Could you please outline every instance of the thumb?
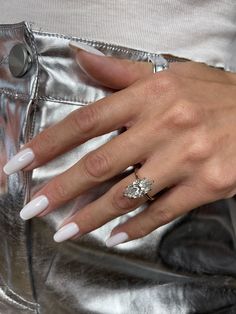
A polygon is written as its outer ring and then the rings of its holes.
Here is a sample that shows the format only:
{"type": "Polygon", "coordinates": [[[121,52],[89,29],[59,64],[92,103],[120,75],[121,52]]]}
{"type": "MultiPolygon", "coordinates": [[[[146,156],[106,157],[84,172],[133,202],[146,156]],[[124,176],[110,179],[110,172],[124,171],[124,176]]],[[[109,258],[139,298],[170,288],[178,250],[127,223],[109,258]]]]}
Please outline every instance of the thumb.
{"type": "Polygon", "coordinates": [[[71,48],[75,51],[76,55],[76,60],[79,65],[84,72],[91,78],[100,84],[113,89],[122,89],[127,87],[132,84],[136,81],[152,73],[152,64],[148,62],[139,62],[125,59],[121,59],[113,57],[100,54],[95,54],[97,51],[93,48],[89,47],[89,52],[84,50],[85,48],[82,49],[70,44],[71,48]]]}

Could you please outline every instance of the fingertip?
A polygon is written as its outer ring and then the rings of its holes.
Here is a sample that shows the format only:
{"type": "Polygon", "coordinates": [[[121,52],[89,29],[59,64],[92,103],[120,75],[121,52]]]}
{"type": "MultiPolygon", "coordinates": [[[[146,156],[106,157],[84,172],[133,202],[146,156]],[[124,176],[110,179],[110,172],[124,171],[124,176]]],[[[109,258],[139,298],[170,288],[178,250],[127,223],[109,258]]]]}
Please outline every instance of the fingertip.
{"type": "Polygon", "coordinates": [[[81,50],[76,53],[76,61],[82,70],[91,78],[97,82],[107,87],[114,89],[121,89],[125,88],[129,86],[138,80],[152,73],[152,66],[150,63],[142,61],[134,61],[113,56],[108,56],[102,57],[93,55],[81,50]]]}
{"type": "Polygon", "coordinates": [[[129,238],[128,234],[125,232],[119,232],[115,234],[110,236],[106,239],[105,243],[107,247],[112,247],[122,243],[128,240],[129,238]]]}
{"type": "Polygon", "coordinates": [[[3,168],[4,173],[7,175],[9,175],[21,170],[27,166],[32,163],[35,158],[35,155],[32,149],[28,148],[25,148],[20,151],[15,155],[7,162],[3,168]]]}
{"type": "Polygon", "coordinates": [[[72,40],[69,43],[70,48],[71,48],[78,52],[81,51],[88,52],[88,53],[100,56],[105,56],[101,51],[90,45],[80,42],[72,40]]]}
{"type": "Polygon", "coordinates": [[[54,241],[59,243],[69,239],[73,237],[74,236],[78,235],[79,231],[79,227],[76,223],[72,222],[70,223],[69,223],[60,228],[54,235],[53,237],[54,241]]]}

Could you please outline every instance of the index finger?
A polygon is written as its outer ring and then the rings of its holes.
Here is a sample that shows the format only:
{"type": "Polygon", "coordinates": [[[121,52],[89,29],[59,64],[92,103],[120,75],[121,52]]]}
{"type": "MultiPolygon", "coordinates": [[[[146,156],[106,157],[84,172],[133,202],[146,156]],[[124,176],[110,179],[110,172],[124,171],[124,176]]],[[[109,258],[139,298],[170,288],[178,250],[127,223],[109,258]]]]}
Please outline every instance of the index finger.
{"type": "Polygon", "coordinates": [[[9,175],[22,169],[27,170],[31,170],[45,163],[92,138],[112,131],[128,125],[135,118],[136,112],[134,103],[135,104],[141,101],[141,96],[137,89],[132,86],[128,88],[115,93],[93,103],[82,107],[73,111],[61,121],[45,129],[25,145],[4,167],[4,172],[9,175]]]}

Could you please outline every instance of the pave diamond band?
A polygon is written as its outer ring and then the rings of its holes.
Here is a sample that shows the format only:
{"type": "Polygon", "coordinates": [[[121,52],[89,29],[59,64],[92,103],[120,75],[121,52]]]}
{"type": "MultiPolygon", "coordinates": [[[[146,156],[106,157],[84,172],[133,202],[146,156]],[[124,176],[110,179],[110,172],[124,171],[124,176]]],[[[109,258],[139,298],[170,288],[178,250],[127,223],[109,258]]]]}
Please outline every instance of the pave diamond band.
{"type": "Polygon", "coordinates": [[[152,190],[152,184],[155,182],[146,178],[141,178],[140,179],[137,173],[137,169],[136,167],[134,171],[136,179],[136,180],[125,188],[123,195],[129,198],[134,198],[132,199],[143,197],[141,196],[145,196],[148,200],[153,200],[156,199],[148,195],[148,192],[152,190]]]}

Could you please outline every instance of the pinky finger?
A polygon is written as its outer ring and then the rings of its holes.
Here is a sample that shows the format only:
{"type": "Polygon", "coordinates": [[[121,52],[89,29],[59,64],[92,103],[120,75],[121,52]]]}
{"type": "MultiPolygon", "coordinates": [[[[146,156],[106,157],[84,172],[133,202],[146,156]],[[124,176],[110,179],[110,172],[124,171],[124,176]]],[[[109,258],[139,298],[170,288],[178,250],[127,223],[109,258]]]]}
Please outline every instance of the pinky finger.
{"type": "Polygon", "coordinates": [[[210,202],[211,200],[204,198],[203,194],[198,194],[194,188],[189,186],[181,185],[177,185],[164,194],[156,200],[148,207],[140,213],[126,221],[124,224],[119,225],[112,230],[110,237],[106,240],[106,244],[108,247],[112,247],[118,244],[129,241],[146,236],[147,235],[159,227],[168,223],[182,215],[202,205],[210,202]]]}

